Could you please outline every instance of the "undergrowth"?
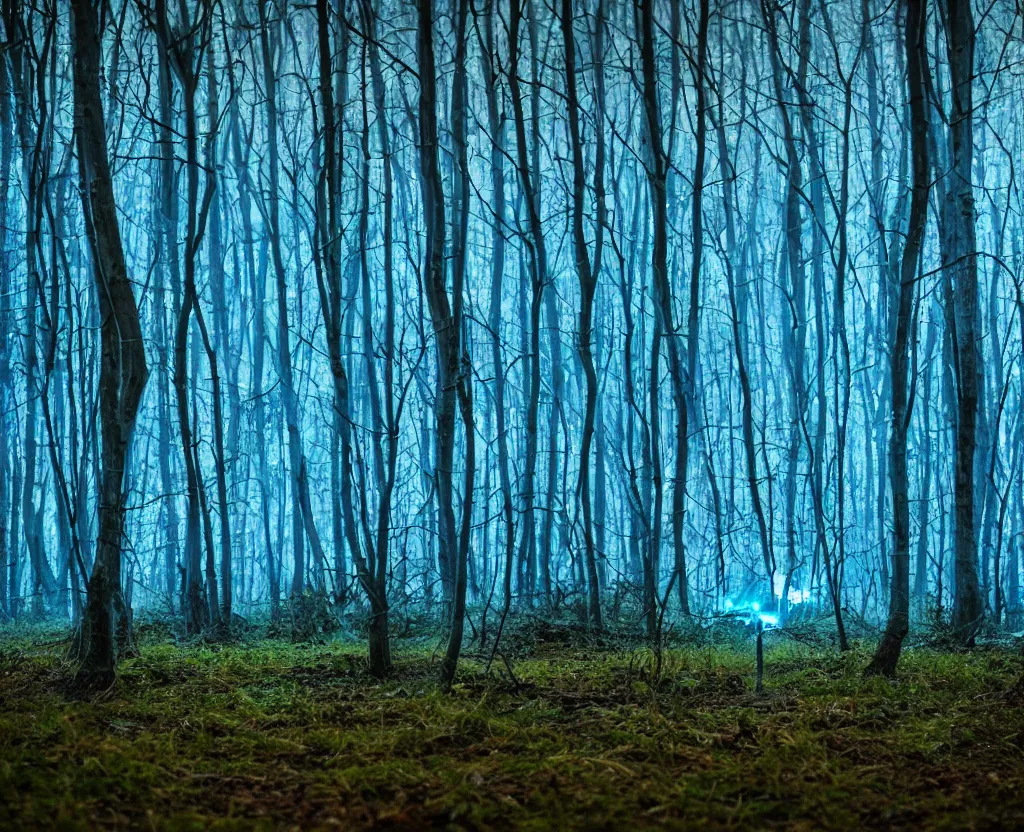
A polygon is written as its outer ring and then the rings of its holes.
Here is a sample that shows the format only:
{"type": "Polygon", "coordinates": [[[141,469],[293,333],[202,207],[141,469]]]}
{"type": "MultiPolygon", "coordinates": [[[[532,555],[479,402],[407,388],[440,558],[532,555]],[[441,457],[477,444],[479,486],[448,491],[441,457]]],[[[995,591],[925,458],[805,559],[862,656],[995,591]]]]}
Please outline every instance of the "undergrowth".
{"type": "Polygon", "coordinates": [[[593,635],[526,620],[509,631],[506,657],[487,668],[485,655],[465,662],[451,694],[441,693],[436,680],[440,656],[420,638],[395,643],[395,674],[382,683],[366,675],[363,645],[340,639],[317,644],[255,638],[181,645],[156,627],[140,636],[141,655],[124,663],[115,688],[89,701],[70,699],[60,634],[0,632],[0,828],[274,829],[279,828],[619,829],[624,828],[1013,828],[1024,824],[1024,669],[1018,652],[997,648],[956,655],[920,647],[905,653],[897,683],[861,676],[870,654],[865,646],[845,654],[779,637],[767,640],[765,694],[753,694],[753,644],[740,626],[696,642],[677,633],[660,655],[624,634],[593,635]]]}

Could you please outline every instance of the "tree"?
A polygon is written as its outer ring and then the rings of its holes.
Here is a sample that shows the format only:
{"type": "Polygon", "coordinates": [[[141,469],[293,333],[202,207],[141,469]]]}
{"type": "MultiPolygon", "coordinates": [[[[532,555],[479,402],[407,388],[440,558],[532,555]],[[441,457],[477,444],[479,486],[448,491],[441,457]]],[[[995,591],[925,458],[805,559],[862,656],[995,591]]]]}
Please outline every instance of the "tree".
{"type": "MultiPolygon", "coordinates": [[[[662,132],[657,70],[653,0],[641,0],[637,23],[640,33],[644,123],[651,156],[646,164],[652,214],[653,237],[651,253],[652,288],[655,304],[655,328],[652,341],[649,395],[655,508],[652,526],[650,559],[656,570],[659,557],[662,502],[659,397],[659,360],[661,339],[666,341],[673,400],[676,412],[675,444],[677,465],[673,494],[673,517],[676,566],[673,580],[681,583],[682,612],[689,614],[688,596],[685,591],[686,567],[682,544],[682,500],[686,485],[686,470],[689,415],[680,355],[679,338],[672,312],[672,292],[668,274],[668,174],[671,162],[665,148],[662,132]]],[[[694,274],[699,275],[699,260],[694,274]]]]}
{"type": "Polygon", "coordinates": [[[90,0],[72,0],[73,23],[75,126],[82,204],[101,320],[100,413],[102,441],[101,482],[99,492],[99,529],[95,561],[89,581],[82,633],[82,662],[75,680],[82,687],[107,687],[113,682],[118,655],[127,647],[131,612],[125,607],[121,586],[121,550],[125,518],[124,473],[136,417],[148,375],[138,308],[125,261],[107,153],[105,125],[100,89],[100,31],[96,11],[90,0]]]}
{"type": "Polygon", "coordinates": [[[277,293],[277,359],[284,413],[287,430],[292,502],[292,543],[295,555],[291,591],[293,598],[301,595],[306,582],[305,540],[308,539],[313,555],[314,572],[321,573],[324,561],[323,548],[313,514],[309,488],[307,461],[304,453],[292,359],[288,304],[288,283],[283,254],[282,225],[280,215],[280,174],[279,127],[276,72],[274,67],[275,23],[270,16],[270,0],[259,0],[260,40],[263,75],[266,91],[267,143],[270,187],[265,207],[261,201],[264,222],[270,231],[270,246],[277,293]]]}
{"type": "MultiPolygon", "coordinates": [[[[586,380],[586,398],[581,450],[579,487],[583,513],[585,556],[588,592],[588,612],[591,623],[599,630],[602,625],[600,595],[595,548],[591,498],[591,466],[590,459],[596,416],[598,385],[591,344],[594,297],[597,285],[597,275],[592,267],[584,230],[585,175],[579,121],[579,106],[576,78],[575,40],[573,32],[572,0],[562,0],[561,21],[565,59],[566,88],[573,167],[573,233],[576,267],[580,284],[581,304],[578,328],[578,349],[586,380]]],[[[603,180],[603,157],[599,155],[594,175],[596,180],[603,180]]]]}
{"type": "Polygon", "coordinates": [[[891,676],[895,673],[903,641],[909,629],[910,573],[910,548],[911,544],[907,436],[914,403],[908,389],[909,344],[914,336],[912,314],[922,242],[926,225],[930,180],[924,74],[923,67],[928,58],[925,40],[926,0],[907,0],[904,11],[904,45],[907,63],[913,178],[908,233],[902,253],[894,338],[891,350],[891,376],[892,398],[889,446],[889,472],[893,504],[893,546],[889,616],[887,626],[867,673],[891,676]]]}
{"type": "Polygon", "coordinates": [[[947,259],[943,264],[951,278],[953,308],[953,348],[957,385],[957,412],[955,458],[955,592],[951,622],[963,641],[972,641],[983,613],[983,601],[979,587],[977,561],[975,471],[976,431],[980,391],[984,388],[983,364],[977,333],[979,316],[974,195],[973,191],[974,125],[973,83],[974,73],[975,30],[970,0],[945,0],[947,56],[950,76],[950,100],[949,127],[951,158],[950,180],[942,207],[947,259]]]}

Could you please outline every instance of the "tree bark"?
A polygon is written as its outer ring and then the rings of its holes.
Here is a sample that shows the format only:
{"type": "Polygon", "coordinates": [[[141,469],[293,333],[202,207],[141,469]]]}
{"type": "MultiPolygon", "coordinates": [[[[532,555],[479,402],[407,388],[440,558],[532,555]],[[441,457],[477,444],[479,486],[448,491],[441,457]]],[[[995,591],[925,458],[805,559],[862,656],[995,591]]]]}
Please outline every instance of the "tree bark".
{"type": "Polygon", "coordinates": [[[885,632],[866,673],[891,676],[895,673],[903,641],[909,629],[910,569],[910,524],[907,434],[913,403],[908,394],[909,345],[914,335],[912,328],[912,309],[916,286],[917,268],[926,223],[930,176],[923,64],[928,59],[924,37],[926,21],[926,0],[906,0],[905,17],[905,46],[907,65],[913,174],[909,227],[901,263],[894,340],[891,351],[891,377],[892,401],[889,449],[889,471],[893,502],[893,526],[894,538],[889,617],[885,632]]]}
{"type": "Polygon", "coordinates": [[[955,589],[951,623],[962,641],[972,642],[983,614],[977,566],[975,471],[976,432],[980,392],[983,388],[983,363],[980,346],[974,193],[972,181],[973,151],[973,86],[975,31],[970,0],[945,0],[947,53],[951,82],[949,124],[952,164],[943,209],[950,259],[943,264],[953,283],[954,327],[954,360],[958,384],[955,465],[955,589]]]}
{"type": "MultiPolygon", "coordinates": [[[[581,303],[578,326],[578,350],[586,379],[586,395],[581,445],[579,487],[582,510],[588,597],[588,613],[591,624],[599,630],[602,626],[600,591],[595,550],[591,495],[591,450],[594,434],[598,389],[598,383],[591,343],[593,323],[593,308],[598,276],[592,267],[584,230],[585,174],[579,122],[579,104],[576,79],[575,39],[573,29],[572,0],[561,0],[561,25],[563,38],[569,131],[573,164],[572,217],[575,263],[580,286],[581,303]]],[[[604,159],[602,154],[598,159],[594,177],[602,180],[604,159]]]]}
{"type": "Polygon", "coordinates": [[[147,370],[139,314],[126,266],[108,160],[100,86],[100,32],[95,10],[90,0],[72,0],[73,23],[75,127],[83,208],[101,319],[100,414],[103,447],[99,501],[99,531],[95,562],[89,581],[82,637],[83,659],[75,680],[83,687],[106,687],[113,683],[118,652],[119,631],[124,632],[131,622],[121,592],[121,549],[125,516],[125,464],[147,375],[147,370]]]}

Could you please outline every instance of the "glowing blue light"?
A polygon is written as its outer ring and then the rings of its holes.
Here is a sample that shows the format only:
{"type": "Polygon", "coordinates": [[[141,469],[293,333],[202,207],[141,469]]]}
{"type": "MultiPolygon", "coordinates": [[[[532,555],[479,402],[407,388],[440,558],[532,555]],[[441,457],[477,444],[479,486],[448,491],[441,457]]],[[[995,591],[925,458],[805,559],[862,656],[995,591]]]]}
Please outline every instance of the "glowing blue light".
{"type": "Polygon", "coordinates": [[[762,628],[768,629],[780,626],[780,620],[778,614],[767,612],[762,612],[760,602],[743,603],[738,605],[733,599],[725,599],[723,603],[724,613],[742,618],[748,626],[759,624],[762,628]]]}

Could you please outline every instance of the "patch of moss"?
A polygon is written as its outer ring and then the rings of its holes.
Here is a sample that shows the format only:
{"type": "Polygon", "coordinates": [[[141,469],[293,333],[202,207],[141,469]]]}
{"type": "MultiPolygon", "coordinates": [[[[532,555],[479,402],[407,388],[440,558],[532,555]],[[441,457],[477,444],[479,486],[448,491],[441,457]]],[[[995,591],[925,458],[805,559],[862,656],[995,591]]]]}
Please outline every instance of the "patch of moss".
{"type": "Polygon", "coordinates": [[[765,695],[754,695],[750,644],[675,646],[663,653],[658,674],[653,653],[638,644],[560,644],[540,628],[533,647],[519,649],[514,683],[497,662],[489,674],[481,662],[467,661],[451,694],[442,693],[436,683],[438,658],[419,643],[396,643],[394,676],[380,682],[365,674],[365,647],[343,641],[312,645],[270,640],[218,645],[142,644],[140,657],[124,662],[115,689],[89,702],[67,699],[60,636],[0,634],[0,827],[13,828],[275,829],[288,827],[566,829],[783,826],[801,828],[899,827],[1008,828],[1024,824],[1024,697],[1009,693],[1024,670],[1019,656],[1007,650],[950,655],[925,649],[907,651],[896,683],[862,677],[868,651],[846,653],[782,643],[768,645],[765,695]]]}

